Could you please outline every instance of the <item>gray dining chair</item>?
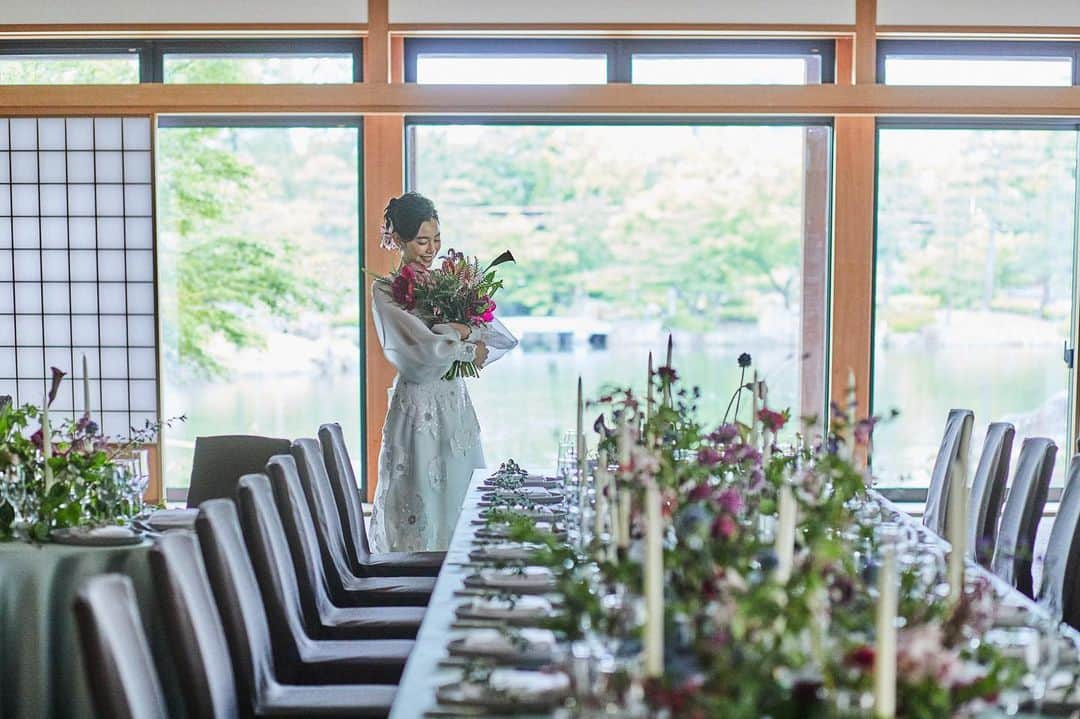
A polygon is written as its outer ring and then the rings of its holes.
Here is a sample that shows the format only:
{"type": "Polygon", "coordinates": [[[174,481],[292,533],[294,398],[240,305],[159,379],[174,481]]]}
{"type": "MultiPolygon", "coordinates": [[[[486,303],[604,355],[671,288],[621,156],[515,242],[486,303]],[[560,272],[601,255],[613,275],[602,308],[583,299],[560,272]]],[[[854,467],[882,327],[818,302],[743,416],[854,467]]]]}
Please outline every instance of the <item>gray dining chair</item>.
{"type": "Polygon", "coordinates": [[[320,425],[318,435],[326,468],[331,484],[345,538],[345,548],[353,571],[360,576],[437,576],[446,556],[446,552],[403,552],[375,553],[371,551],[368,539],[355,475],[341,427],[336,422],[320,425]]]}
{"type": "Polygon", "coordinates": [[[1026,438],[1022,444],[1013,480],[1005,501],[996,544],[991,564],[991,571],[1029,597],[1034,597],[1032,570],[1034,548],[1039,523],[1042,517],[1048,493],[1049,484],[1053,471],[1057,448],[1052,440],[1045,438],[1026,438]]]}
{"type": "MultiPolygon", "coordinates": [[[[941,445],[932,471],[922,523],[941,537],[946,537],[948,529],[947,524],[949,495],[953,481],[960,475],[965,475],[970,446],[970,439],[974,418],[973,411],[962,409],[951,409],[948,415],[941,445]]],[[[966,482],[966,476],[960,476],[958,480],[966,482]]]]}
{"type": "Polygon", "coordinates": [[[97,715],[114,719],[169,719],[167,705],[140,616],[131,578],[118,574],[105,574],[93,577],[86,581],[77,593],[74,605],[82,654],[92,701],[97,715]]]}
{"type": "Polygon", "coordinates": [[[1015,430],[1012,424],[1005,422],[998,422],[989,424],[978,465],[974,476],[969,499],[967,550],[969,556],[982,566],[989,567],[997,537],[997,530],[1008,477],[1015,430]]]}
{"type": "Polygon", "coordinates": [[[347,544],[320,446],[317,440],[310,438],[301,438],[292,442],[291,453],[296,463],[304,494],[312,514],[321,552],[334,599],[338,603],[335,593],[349,585],[366,583],[371,584],[384,583],[395,587],[391,601],[379,601],[380,604],[402,604],[424,606],[428,603],[435,584],[435,578],[423,576],[366,577],[355,571],[349,562],[347,544]]]}
{"type": "Polygon", "coordinates": [[[226,499],[214,499],[203,504],[195,524],[210,582],[220,612],[229,622],[228,614],[249,610],[264,617],[268,629],[275,673],[280,680],[292,684],[395,684],[398,680],[415,642],[404,640],[333,641],[312,639],[306,635],[296,614],[271,603],[271,613],[266,613],[267,606],[246,548],[235,503],[226,499]]]}
{"type": "Polygon", "coordinates": [[[197,436],[195,443],[192,469],[187,499],[187,508],[195,508],[208,499],[233,497],[240,477],[245,474],[261,472],[272,455],[289,452],[290,440],[251,435],[197,436]]]}
{"type": "Polygon", "coordinates": [[[322,616],[332,614],[335,608],[366,606],[393,606],[410,607],[422,612],[430,597],[430,588],[426,585],[417,586],[416,581],[431,582],[429,579],[405,577],[343,577],[323,552],[316,520],[310,508],[295,460],[290,454],[272,457],[267,466],[278,511],[292,551],[293,561],[298,573],[308,581],[301,581],[302,594],[309,586],[315,589],[310,599],[304,600],[317,608],[313,611],[322,616]]]}
{"type": "Polygon", "coordinates": [[[385,685],[334,685],[314,686],[282,684],[275,674],[266,617],[249,600],[235,607],[224,623],[213,594],[197,537],[193,532],[174,530],[163,535],[150,550],[151,570],[161,592],[162,610],[191,719],[231,719],[238,716],[248,719],[268,717],[297,719],[315,717],[387,717],[395,695],[394,687],[385,685]]]}
{"type": "MultiPolygon", "coordinates": [[[[236,499],[244,535],[269,615],[288,615],[285,622],[271,621],[271,629],[301,627],[304,633],[316,639],[415,639],[425,612],[424,607],[386,606],[371,606],[360,608],[335,608],[327,601],[320,603],[314,601],[314,587],[301,587],[301,583],[313,581],[306,557],[295,567],[290,548],[290,542],[277,509],[270,480],[264,473],[241,477],[236,499]]],[[[279,644],[297,640],[285,638],[279,644]]]]}
{"type": "Polygon", "coordinates": [[[1065,487],[1051,531],[1045,557],[1038,601],[1047,608],[1056,620],[1063,621],[1080,630],[1080,453],[1072,458],[1065,487]]]}

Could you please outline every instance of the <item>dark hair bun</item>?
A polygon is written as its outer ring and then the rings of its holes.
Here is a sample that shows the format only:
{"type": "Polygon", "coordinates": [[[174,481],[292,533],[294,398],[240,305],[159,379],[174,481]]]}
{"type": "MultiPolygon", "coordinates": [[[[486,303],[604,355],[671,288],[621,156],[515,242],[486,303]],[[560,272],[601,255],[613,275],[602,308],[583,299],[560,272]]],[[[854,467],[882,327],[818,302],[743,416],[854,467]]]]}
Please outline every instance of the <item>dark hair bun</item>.
{"type": "Polygon", "coordinates": [[[438,214],[434,204],[431,200],[416,192],[409,192],[390,200],[384,211],[384,219],[388,230],[396,232],[403,242],[415,239],[422,224],[429,220],[438,220],[438,214]]]}

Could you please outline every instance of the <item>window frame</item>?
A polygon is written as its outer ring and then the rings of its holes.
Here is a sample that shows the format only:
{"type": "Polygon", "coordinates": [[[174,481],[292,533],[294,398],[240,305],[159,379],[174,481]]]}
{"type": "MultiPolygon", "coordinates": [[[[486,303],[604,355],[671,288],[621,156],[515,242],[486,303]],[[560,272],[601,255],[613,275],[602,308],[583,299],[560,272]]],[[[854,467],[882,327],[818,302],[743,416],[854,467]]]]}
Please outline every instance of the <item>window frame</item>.
{"type": "MultiPolygon", "coordinates": [[[[1071,85],[1080,85],[1080,42],[1058,41],[1004,41],[982,40],[926,40],[882,39],[877,42],[876,75],[878,84],[887,84],[886,61],[889,56],[903,56],[930,59],[998,59],[1023,58],[1067,58],[1071,60],[1071,85]]],[[[963,87],[963,85],[950,85],[954,87],[963,87]]]]}
{"type": "Polygon", "coordinates": [[[604,54],[607,58],[607,83],[632,83],[632,60],[635,55],[652,55],[697,57],[704,56],[763,57],[801,57],[816,55],[821,57],[821,77],[818,84],[833,84],[835,80],[835,40],[830,38],[812,40],[794,39],[631,39],[451,38],[407,37],[404,44],[405,83],[416,83],[417,59],[422,54],[435,54],[480,56],[487,55],[563,56],[604,54]]]}
{"type": "Polygon", "coordinates": [[[138,66],[138,84],[151,82],[150,54],[152,41],[115,39],[117,40],[0,40],[0,56],[22,55],[27,56],[48,56],[71,55],[82,56],[105,55],[136,55],[138,66]]]}

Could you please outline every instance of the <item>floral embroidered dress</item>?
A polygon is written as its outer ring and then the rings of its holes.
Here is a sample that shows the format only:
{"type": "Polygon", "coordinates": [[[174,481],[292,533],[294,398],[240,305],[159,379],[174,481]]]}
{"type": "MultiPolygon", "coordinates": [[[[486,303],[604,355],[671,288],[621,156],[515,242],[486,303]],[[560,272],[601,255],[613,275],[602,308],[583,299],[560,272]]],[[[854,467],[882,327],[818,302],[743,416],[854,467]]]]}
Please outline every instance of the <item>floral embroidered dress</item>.
{"type": "Polygon", "coordinates": [[[379,457],[377,485],[369,534],[375,552],[445,550],[449,544],[472,472],[485,465],[480,439],[480,428],[464,379],[442,380],[453,361],[473,361],[477,341],[484,341],[489,351],[486,364],[490,364],[518,344],[516,340],[497,319],[482,328],[474,328],[467,341],[461,341],[456,330],[444,324],[428,328],[423,321],[393,302],[389,283],[381,279],[373,283],[373,313],[376,331],[386,357],[398,371],[390,396],[379,457]]]}

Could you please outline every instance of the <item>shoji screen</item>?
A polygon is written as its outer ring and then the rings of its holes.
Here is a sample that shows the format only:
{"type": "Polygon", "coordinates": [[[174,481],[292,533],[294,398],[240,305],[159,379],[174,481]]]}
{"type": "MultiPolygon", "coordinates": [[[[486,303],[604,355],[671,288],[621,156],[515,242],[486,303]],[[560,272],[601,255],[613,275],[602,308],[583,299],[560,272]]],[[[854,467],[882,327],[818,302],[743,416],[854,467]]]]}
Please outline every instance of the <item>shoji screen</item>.
{"type": "MultiPolygon", "coordinates": [[[[82,355],[88,358],[93,413],[107,435],[123,435],[157,417],[157,392],[151,137],[149,118],[0,118],[0,394],[11,394],[17,403],[41,403],[51,365],[81,379],[82,355]]],[[[58,414],[82,411],[82,393],[75,381],[67,381],[53,406],[58,414]]]]}

